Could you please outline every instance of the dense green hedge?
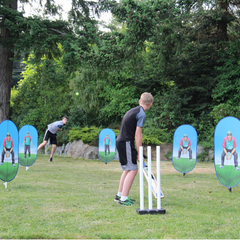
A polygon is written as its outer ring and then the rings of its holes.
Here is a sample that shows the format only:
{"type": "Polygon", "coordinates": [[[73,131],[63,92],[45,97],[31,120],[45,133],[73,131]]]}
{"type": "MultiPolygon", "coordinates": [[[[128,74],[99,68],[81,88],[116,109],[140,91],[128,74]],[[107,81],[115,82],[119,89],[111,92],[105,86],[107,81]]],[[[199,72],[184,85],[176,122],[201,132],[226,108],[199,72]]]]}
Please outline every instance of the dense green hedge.
{"type": "Polygon", "coordinates": [[[80,139],[86,144],[90,144],[94,139],[98,138],[98,136],[100,132],[102,129],[98,128],[94,126],[90,127],[86,127],[82,128],[80,127],[76,127],[72,128],[69,132],[69,141],[72,142],[75,140],[80,140],[80,139]]]}
{"type": "MultiPolygon", "coordinates": [[[[103,130],[102,128],[98,128],[94,126],[90,126],[92,127],[85,127],[83,128],[79,127],[75,127],[70,130],[68,135],[69,137],[69,141],[72,142],[75,140],[80,140],[80,138],[83,142],[83,143],[95,146],[98,146],[98,139],[99,133],[103,130]]],[[[161,143],[161,141],[154,136],[148,135],[143,135],[143,144],[146,145],[160,145],[161,143]]],[[[117,137],[119,133],[119,130],[117,129],[111,129],[115,132],[116,136],[117,137]]]]}

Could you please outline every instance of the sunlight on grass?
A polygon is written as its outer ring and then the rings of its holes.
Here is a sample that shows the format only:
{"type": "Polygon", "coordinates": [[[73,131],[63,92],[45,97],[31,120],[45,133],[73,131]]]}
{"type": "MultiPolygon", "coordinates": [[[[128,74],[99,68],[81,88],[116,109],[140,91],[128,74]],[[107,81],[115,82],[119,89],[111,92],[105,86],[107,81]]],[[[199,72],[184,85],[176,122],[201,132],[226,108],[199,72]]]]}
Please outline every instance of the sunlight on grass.
{"type": "MultiPolygon", "coordinates": [[[[8,183],[7,190],[1,184],[1,199],[0,238],[104,238],[139,238],[239,238],[239,230],[240,212],[238,204],[240,199],[239,187],[234,188],[232,193],[219,183],[215,173],[213,163],[198,163],[192,172],[187,173],[185,177],[174,169],[171,162],[161,162],[161,177],[162,189],[165,196],[162,200],[162,207],[167,210],[165,215],[137,215],[136,210],[139,206],[139,175],[135,180],[129,196],[136,199],[136,204],[130,207],[121,206],[113,201],[118,188],[119,179],[122,172],[118,162],[113,161],[107,165],[98,160],[77,159],[66,157],[54,157],[53,163],[48,163],[48,156],[40,155],[34,165],[30,167],[28,171],[23,167],[19,165],[19,171],[15,179],[8,183]]],[[[145,206],[147,209],[147,185],[145,181],[145,206]]],[[[153,207],[156,207],[156,201],[153,197],[153,207]]]]}

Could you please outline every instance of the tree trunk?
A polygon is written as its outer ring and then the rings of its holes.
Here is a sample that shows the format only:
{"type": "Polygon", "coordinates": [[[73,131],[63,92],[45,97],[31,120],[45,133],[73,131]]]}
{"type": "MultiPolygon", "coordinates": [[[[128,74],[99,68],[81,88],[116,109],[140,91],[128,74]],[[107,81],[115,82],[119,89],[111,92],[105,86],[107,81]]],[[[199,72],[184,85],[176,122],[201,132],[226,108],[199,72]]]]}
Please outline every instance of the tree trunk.
{"type": "Polygon", "coordinates": [[[219,5],[221,9],[223,12],[222,20],[218,22],[218,27],[217,32],[218,30],[218,35],[220,36],[221,40],[226,41],[228,41],[228,31],[227,33],[228,27],[228,23],[227,19],[232,15],[229,12],[229,0],[220,0],[219,3],[219,5]]]}
{"type": "MultiPolygon", "coordinates": [[[[10,99],[11,87],[12,76],[13,66],[13,60],[10,60],[14,57],[14,53],[11,50],[4,48],[0,45],[0,123],[4,120],[9,118],[10,99]]],[[[1,40],[5,41],[9,38],[11,37],[10,32],[3,26],[0,30],[0,36],[1,40]]],[[[8,3],[2,5],[7,5],[11,8],[13,9],[17,9],[17,0],[12,0],[14,1],[7,1],[8,3]]]]}

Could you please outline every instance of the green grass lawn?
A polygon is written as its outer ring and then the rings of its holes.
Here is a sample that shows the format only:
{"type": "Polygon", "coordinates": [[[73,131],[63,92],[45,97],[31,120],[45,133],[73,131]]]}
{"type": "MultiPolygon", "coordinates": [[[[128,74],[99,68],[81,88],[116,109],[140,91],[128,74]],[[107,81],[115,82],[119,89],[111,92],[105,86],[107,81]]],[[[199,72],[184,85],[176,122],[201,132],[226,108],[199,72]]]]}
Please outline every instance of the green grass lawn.
{"type": "Polygon", "coordinates": [[[105,157],[105,152],[103,151],[99,151],[99,155],[102,161],[105,162],[111,162],[113,159],[115,155],[115,152],[110,152],[110,155],[107,153],[105,157]]]}
{"type": "Polygon", "coordinates": [[[14,179],[18,171],[18,163],[15,163],[15,167],[12,166],[12,162],[6,162],[6,161],[2,164],[4,165],[0,165],[0,178],[2,181],[6,181],[6,182],[10,181],[14,179]]]}
{"type": "MultiPolygon", "coordinates": [[[[239,186],[235,187],[231,194],[218,180],[216,176],[213,163],[198,163],[192,172],[188,173],[184,176],[173,168],[172,162],[161,162],[161,176],[162,189],[165,196],[162,200],[162,207],[166,209],[166,215],[137,215],[136,210],[139,206],[139,174],[135,180],[129,197],[136,199],[136,204],[130,207],[126,207],[114,202],[113,200],[117,191],[120,176],[122,172],[118,162],[113,161],[107,165],[98,160],[89,160],[55,156],[52,163],[47,162],[49,156],[39,155],[35,164],[26,171],[25,167],[19,166],[19,170],[15,179],[9,183],[6,190],[2,184],[0,190],[1,197],[0,206],[0,238],[55,238],[89,238],[135,238],[139,239],[146,238],[225,238],[240,238],[240,208],[239,204],[240,198],[239,186]]],[[[147,208],[147,185],[145,180],[145,205],[147,208]]],[[[153,205],[156,206],[156,201],[153,197],[153,205]]]]}
{"type": "Polygon", "coordinates": [[[31,155],[30,159],[29,156],[28,152],[26,155],[26,159],[24,159],[24,153],[19,153],[19,163],[23,166],[32,166],[30,165],[34,164],[35,160],[36,160],[37,154],[33,154],[31,153],[30,157],[31,155]]]}
{"type": "Polygon", "coordinates": [[[225,165],[224,168],[220,169],[219,168],[220,165],[216,165],[216,168],[218,177],[222,184],[228,187],[233,187],[237,185],[239,183],[240,179],[240,171],[237,171],[234,166],[225,165]]]}
{"type": "Polygon", "coordinates": [[[176,157],[173,157],[173,160],[174,166],[176,169],[178,171],[182,173],[187,173],[191,171],[194,167],[196,163],[196,159],[191,159],[194,161],[189,161],[189,158],[181,158],[177,160],[176,161],[176,157]]]}

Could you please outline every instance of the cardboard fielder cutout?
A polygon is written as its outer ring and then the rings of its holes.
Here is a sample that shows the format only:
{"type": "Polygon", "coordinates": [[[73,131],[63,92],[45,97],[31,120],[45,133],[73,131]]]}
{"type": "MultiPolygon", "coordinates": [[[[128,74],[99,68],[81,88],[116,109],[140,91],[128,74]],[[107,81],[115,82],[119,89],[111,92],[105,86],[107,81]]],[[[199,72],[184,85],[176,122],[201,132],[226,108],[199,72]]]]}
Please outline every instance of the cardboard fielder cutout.
{"type": "Polygon", "coordinates": [[[9,120],[6,120],[0,123],[0,154],[1,152],[0,159],[1,159],[0,164],[0,179],[5,182],[9,182],[13,180],[17,174],[18,170],[18,130],[16,126],[13,122],[9,120]]]}
{"type": "Polygon", "coordinates": [[[102,130],[99,135],[99,153],[98,155],[100,160],[106,163],[110,162],[114,159],[116,150],[116,136],[113,130],[109,129],[110,128],[106,128],[102,130]]]}
{"type": "Polygon", "coordinates": [[[184,174],[184,175],[194,169],[197,159],[197,133],[195,129],[195,128],[190,125],[181,125],[181,126],[177,128],[174,134],[173,143],[173,149],[172,162],[175,169],[180,172],[184,174]]]}
{"type": "Polygon", "coordinates": [[[19,131],[19,163],[23,166],[29,167],[30,166],[34,164],[37,158],[38,137],[38,133],[35,127],[34,127],[30,125],[24,125],[19,131]]]}
{"type": "Polygon", "coordinates": [[[239,160],[238,160],[240,152],[240,122],[237,118],[233,117],[226,117],[220,120],[215,129],[214,138],[214,157],[215,169],[217,177],[221,184],[231,189],[231,188],[236,186],[239,183],[240,179],[239,160]]]}

